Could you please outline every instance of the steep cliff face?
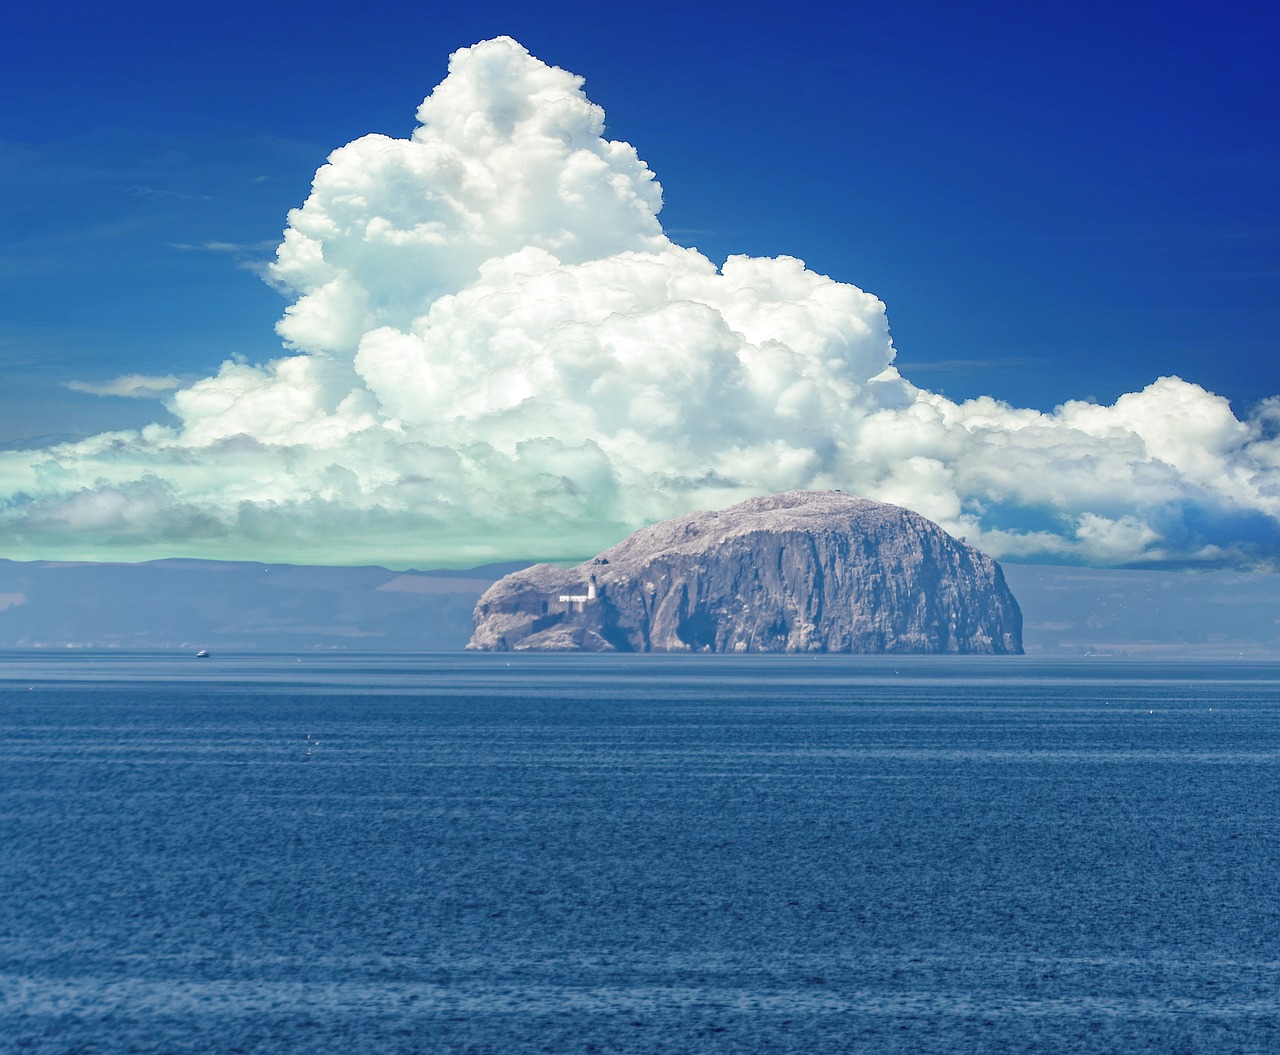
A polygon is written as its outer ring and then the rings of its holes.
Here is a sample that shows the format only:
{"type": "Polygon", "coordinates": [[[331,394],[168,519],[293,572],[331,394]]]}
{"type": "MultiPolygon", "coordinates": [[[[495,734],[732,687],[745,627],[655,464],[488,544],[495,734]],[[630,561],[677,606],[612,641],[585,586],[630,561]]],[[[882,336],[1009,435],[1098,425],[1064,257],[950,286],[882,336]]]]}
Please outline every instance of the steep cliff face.
{"type": "Polygon", "coordinates": [[[1021,613],[995,561],[953,538],[928,519],[905,509],[836,492],[797,491],[748,501],[722,511],[700,513],[646,527],[588,562],[568,570],[543,563],[507,576],[490,587],[477,604],[470,650],[938,653],[1021,654],[1021,613]]]}

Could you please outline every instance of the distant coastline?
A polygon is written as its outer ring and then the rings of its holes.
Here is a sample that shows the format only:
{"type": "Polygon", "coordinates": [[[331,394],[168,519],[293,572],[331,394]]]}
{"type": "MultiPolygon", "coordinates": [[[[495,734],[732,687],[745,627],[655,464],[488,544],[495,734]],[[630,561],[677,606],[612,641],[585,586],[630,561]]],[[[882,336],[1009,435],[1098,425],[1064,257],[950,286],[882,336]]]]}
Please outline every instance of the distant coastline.
{"type": "MultiPolygon", "coordinates": [[[[527,561],[472,568],[401,572],[377,567],[331,567],[188,560],[103,564],[0,560],[0,648],[110,648],[152,650],[365,651],[451,651],[463,649],[471,633],[473,606],[488,586],[527,561]]],[[[1107,570],[1001,563],[1024,614],[1024,647],[1028,655],[1280,659],[1280,575],[1229,571],[1107,570]]]]}

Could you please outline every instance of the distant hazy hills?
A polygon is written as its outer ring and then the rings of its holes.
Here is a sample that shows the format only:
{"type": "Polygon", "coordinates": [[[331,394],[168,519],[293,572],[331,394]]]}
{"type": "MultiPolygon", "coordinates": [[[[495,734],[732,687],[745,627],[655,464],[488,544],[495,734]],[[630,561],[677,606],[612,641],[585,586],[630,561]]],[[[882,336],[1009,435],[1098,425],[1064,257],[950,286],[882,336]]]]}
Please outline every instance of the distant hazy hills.
{"type": "Polygon", "coordinates": [[[1081,568],[1002,564],[1006,579],[1024,615],[1023,641],[1027,654],[1084,654],[1088,653],[1199,657],[1222,656],[1280,657],[1280,575],[1226,571],[1105,570],[1081,568]]]}
{"type": "Polygon", "coordinates": [[[527,564],[520,562],[460,570],[394,572],[380,567],[319,567],[194,560],[165,560],[136,564],[106,563],[20,562],[0,560],[0,647],[117,647],[127,649],[251,649],[274,651],[325,649],[384,650],[461,650],[471,633],[471,615],[476,599],[493,581],[527,564]]]}
{"type": "MultiPolygon", "coordinates": [[[[520,562],[463,570],[393,572],[379,567],[336,568],[170,559],[139,564],[0,561],[0,648],[63,647],[293,651],[322,649],[375,650],[462,650],[471,634],[473,604],[492,582],[527,564],[520,562]]],[[[1005,577],[1024,612],[1023,644],[1029,655],[1112,653],[1161,656],[1225,656],[1280,657],[1280,576],[1232,572],[1102,571],[1089,569],[1004,564],[1005,577]]]]}

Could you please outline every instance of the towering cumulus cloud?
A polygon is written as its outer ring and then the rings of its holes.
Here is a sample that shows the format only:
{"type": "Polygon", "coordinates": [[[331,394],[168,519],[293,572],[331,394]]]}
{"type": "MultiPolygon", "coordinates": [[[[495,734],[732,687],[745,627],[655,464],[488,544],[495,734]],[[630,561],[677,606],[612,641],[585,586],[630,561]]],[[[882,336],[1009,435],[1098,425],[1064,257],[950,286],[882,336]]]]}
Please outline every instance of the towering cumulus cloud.
{"type": "Polygon", "coordinates": [[[314,561],[461,562],[503,557],[581,558],[652,520],[789,488],[840,488],[916,509],[997,556],[1115,562],[1166,560],[1267,561],[1280,550],[1280,399],[1241,422],[1222,398],[1171,376],[1105,406],[1069,402],[1049,415],[984,399],[959,404],[915,387],[897,373],[883,303],[858,288],[809,271],[799,259],[731,257],[721,266],[668,240],[658,221],[662,190],[632,146],[603,138],[604,113],[584,96],[581,78],[541,62],[504,37],[456,52],[446,78],[418,109],[419,126],[408,140],[369,135],[335,151],[316,175],[309,199],[291,214],[272,277],[297,294],[278,327],[288,354],[261,367],[237,362],[169,397],[179,424],[103,435],[50,449],[0,454],[0,550],[11,556],[156,556],[173,553],[314,561]]]}

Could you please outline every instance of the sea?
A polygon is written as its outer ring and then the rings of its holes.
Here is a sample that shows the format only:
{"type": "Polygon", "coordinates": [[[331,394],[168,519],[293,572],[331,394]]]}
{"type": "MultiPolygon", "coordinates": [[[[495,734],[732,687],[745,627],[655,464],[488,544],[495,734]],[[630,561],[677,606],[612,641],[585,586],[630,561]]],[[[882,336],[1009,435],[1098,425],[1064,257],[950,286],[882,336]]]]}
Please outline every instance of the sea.
{"type": "Polygon", "coordinates": [[[70,651],[0,653],[0,1052],[48,1055],[136,1053],[912,1053],[1280,1052],[1280,664],[970,657],[217,654],[209,656],[70,651]]]}

